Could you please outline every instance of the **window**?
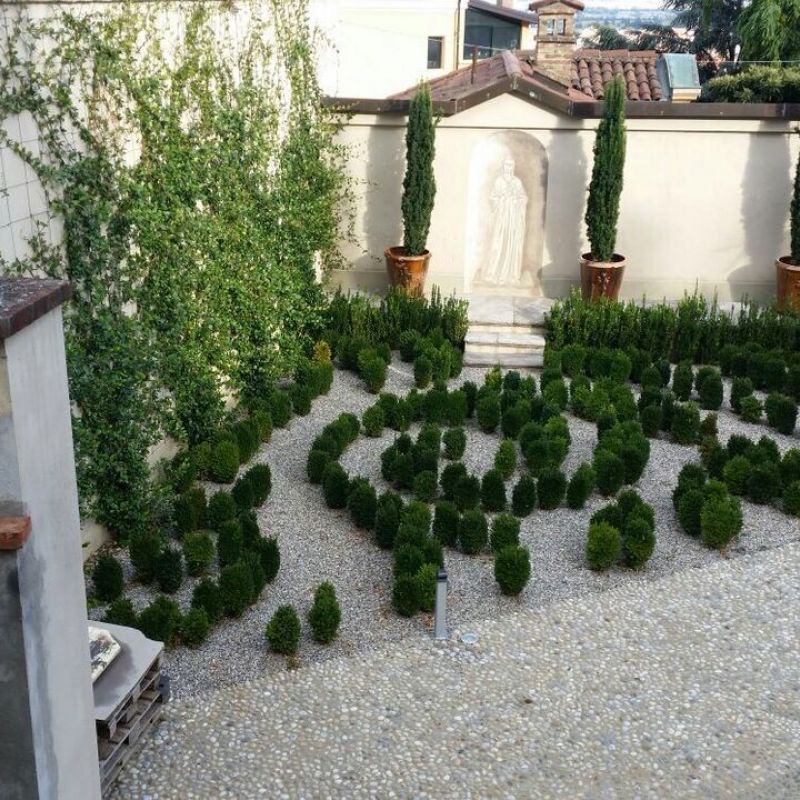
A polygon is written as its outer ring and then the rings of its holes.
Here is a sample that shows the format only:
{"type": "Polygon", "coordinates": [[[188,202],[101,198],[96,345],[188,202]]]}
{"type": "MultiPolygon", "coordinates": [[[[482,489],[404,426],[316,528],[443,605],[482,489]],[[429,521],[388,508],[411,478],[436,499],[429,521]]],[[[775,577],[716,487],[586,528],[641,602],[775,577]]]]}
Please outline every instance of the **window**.
{"type": "Polygon", "coordinates": [[[479,59],[488,58],[503,50],[520,48],[521,27],[519,23],[510,22],[488,13],[475,9],[469,8],[466,12],[464,33],[463,54],[463,59],[471,60],[475,48],[479,59]]]}
{"type": "Polygon", "coordinates": [[[444,37],[440,36],[428,37],[427,60],[427,69],[441,69],[443,64],[443,57],[444,37]]]}
{"type": "Polygon", "coordinates": [[[546,24],[546,30],[548,35],[550,36],[554,35],[555,31],[555,20],[551,19],[547,19],[546,24]]]}
{"type": "Polygon", "coordinates": [[[546,32],[548,36],[559,35],[566,35],[566,18],[553,19],[551,18],[546,20],[546,32]]]}
{"type": "Polygon", "coordinates": [[[558,35],[565,35],[566,31],[566,19],[562,18],[557,20],[557,24],[556,28],[558,35]]]}

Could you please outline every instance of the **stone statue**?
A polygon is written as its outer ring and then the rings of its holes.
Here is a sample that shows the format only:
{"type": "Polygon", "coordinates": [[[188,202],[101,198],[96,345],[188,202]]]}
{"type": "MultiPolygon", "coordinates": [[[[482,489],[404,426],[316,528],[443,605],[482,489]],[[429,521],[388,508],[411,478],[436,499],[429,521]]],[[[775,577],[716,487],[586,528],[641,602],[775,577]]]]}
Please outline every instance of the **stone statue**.
{"type": "Polygon", "coordinates": [[[502,173],[497,177],[493,185],[490,197],[492,212],[492,222],[488,257],[479,268],[475,277],[475,283],[492,286],[518,286],[522,281],[523,256],[528,198],[521,180],[515,174],[515,163],[510,157],[503,161],[502,173]]]}

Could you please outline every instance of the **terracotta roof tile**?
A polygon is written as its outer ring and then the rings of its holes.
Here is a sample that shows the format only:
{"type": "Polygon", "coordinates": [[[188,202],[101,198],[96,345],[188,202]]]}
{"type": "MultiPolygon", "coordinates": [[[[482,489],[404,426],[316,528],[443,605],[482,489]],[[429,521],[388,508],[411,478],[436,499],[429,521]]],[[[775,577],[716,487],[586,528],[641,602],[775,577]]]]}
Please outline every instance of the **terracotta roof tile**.
{"type": "Polygon", "coordinates": [[[662,88],[657,75],[656,65],[658,54],[654,51],[601,50],[584,48],[574,52],[571,74],[571,86],[596,100],[603,99],[605,85],[617,76],[622,76],[626,84],[627,99],[633,101],[657,101],[662,99],[662,88]]]}

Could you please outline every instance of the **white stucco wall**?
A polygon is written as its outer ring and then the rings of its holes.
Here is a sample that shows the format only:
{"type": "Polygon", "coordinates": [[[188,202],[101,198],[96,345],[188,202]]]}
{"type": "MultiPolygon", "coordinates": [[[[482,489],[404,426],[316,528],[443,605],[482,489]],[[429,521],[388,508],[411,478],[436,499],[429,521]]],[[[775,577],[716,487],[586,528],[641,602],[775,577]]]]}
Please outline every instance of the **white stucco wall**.
{"type": "MultiPolygon", "coordinates": [[[[788,251],[788,215],[792,176],[800,145],[790,122],[764,121],[648,119],[628,121],[628,148],[617,247],[629,260],[623,290],[625,297],[676,298],[696,287],[709,296],[716,292],[721,300],[740,299],[743,293],[764,301],[774,297],[774,259],[788,251]]],[[[501,130],[523,130],[543,143],[549,159],[542,281],[545,296],[560,296],[579,281],[578,258],[587,248],[583,218],[592,162],[592,148],[597,121],[572,119],[511,95],[503,95],[440,122],[437,133],[437,193],[429,241],[432,257],[428,282],[448,290],[465,291],[466,229],[470,159],[479,142],[501,130]]],[[[351,149],[351,172],[356,181],[356,241],[346,247],[352,269],[335,275],[343,286],[376,289],[386,286],[383,248],[401,242],[400,196],[404,167],[404,118],[400,115],[356,116],[346,125],[341,138],[351,149]]]]}

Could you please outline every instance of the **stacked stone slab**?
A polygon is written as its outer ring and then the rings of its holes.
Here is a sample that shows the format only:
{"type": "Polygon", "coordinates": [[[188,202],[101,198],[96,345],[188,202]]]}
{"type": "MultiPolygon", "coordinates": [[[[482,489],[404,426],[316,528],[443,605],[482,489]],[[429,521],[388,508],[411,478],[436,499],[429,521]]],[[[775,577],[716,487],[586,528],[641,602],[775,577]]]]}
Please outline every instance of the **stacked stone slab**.
{"type": "Polygon", "coordinates": [[[530,368],[542,366],[545,343],[545,316],[553,301],[545,298],[536,298],[492,296],[488,297],[473,296],[469,298],[469,328],[465,341],[464,363],[469,366],[499,366],[509,368],[530,368]]]}

